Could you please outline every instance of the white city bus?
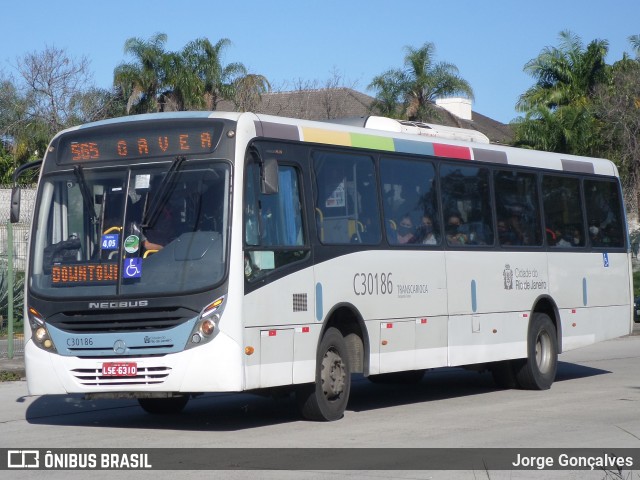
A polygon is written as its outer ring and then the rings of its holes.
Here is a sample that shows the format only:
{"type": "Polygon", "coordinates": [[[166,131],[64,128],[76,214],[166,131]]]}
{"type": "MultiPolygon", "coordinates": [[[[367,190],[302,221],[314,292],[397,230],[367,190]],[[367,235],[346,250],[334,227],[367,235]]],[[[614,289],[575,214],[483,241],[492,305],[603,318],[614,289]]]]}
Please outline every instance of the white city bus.
{"type": "Polygon", "coordinates": [[[416,381],[430,368],[461,365],[490,370],[500,385],[547,390],[554,380],[559,352],[630,333],[632,326],[632,286],[629,246],[617,168],[609,161],[492,145],[475,133],[378,118],[360,119],[360,126],[314,122],[245,113],[183,112],[125,117],[64,130],[53,139],[42,162],[31,238],[25,304],[25,355],[30,394],[84,393],[89,398],[137,398],[144,409],[153,413],[181,411],[191,396],[206,392],[236,392],[290,386],[305,418],[332,421],[344,415],[353,373],[384,381],[416,381]]]}

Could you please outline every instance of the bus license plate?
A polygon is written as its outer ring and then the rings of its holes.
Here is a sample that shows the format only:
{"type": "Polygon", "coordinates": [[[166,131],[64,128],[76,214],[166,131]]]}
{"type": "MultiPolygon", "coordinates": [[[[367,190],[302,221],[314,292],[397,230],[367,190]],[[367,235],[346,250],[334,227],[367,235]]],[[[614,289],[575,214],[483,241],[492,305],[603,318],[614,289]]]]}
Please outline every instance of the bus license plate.
{"type": "Polygon", "coordinates": [[[128,377],[137,376],[137,363],[127,362],[125,363],[103,363],[102,368],[102,372],[103,376],[128,377]]]}

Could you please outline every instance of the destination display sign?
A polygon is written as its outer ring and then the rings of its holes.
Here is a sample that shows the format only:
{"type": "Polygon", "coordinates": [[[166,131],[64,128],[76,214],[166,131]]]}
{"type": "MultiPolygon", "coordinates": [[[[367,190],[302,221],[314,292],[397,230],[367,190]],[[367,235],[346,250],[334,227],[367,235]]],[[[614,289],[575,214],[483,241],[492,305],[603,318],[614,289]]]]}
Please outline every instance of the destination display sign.
{"type": "Polygon", "coordinates": [[[117,282],[119,273],[119,263],[107,263],[105,264],[84,264],[62,265],[53,265],[51,272],[51,282],[53,287],[59,287],[73,285],[89,285],[96,284],[113,283],[117,282]]]}
{"type": "Polygon", "coordinates": [[[59,164],[121,160],[126,160],[195,154],[208,154],[214,151],[221,136],[222,123],[210,121],[183,121],[178,120],[171,122],[128,122],[120,124],[77,130],[62,136],[52,148],[59,164]]]}

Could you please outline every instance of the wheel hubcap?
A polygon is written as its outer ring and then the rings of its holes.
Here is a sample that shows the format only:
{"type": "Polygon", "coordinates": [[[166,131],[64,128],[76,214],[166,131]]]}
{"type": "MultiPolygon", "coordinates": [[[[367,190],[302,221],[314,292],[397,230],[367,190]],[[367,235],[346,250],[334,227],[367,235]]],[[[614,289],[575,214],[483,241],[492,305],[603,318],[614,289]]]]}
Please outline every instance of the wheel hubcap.
{"type": "Polygon", "coordinates": [[[344,392],[346,373],[345,366],[339,354],[335,350],[331,349],[324,354],[322,365],[322,371],[321,375],[323,391],[327,399],[333,400],[339,397],[344,392]]]}
{"type": "Polygon", "coordinates": [[[545,373],[549,371],[551,364],[551,339],[547,332],[541,332],[538,336],[536,343],[536,362],[538,366],[540,372],[545,373]]]}

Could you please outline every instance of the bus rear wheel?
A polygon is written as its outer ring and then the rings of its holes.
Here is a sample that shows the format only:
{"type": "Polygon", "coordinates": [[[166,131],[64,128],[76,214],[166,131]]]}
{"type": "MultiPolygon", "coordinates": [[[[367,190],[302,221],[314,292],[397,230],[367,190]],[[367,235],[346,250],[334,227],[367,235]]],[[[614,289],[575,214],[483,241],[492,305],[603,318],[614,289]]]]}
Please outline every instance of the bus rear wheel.
{"type": "Polygon", "coordinates": [[[316,380],[314,384],[301,385],[296,390],[296,397],[301,414],[306,419],[317,421],[332,421],[342,418],[348,402],[351,383],[351,375],[347,345],[340,331],[332,327],[325,332],[318,348],[316,364],[316,380]]]}
{"type": "Polygon", "coordinates": [[[550,388],[555,379],[557,368],[558,346],[556,328],[548,315],[543,313],[534,313],[529,327],[527,346],[527,358],[516,365],[515,372],[518,384],[522,389],[539,390],[545,390],[550,388]]]}
{"type": "Polygon", "coordinates": [[[180,413],[188,403],[189,397],[188,395],[181,395],[165,398],[139,398],[138,401],[140,405],[147,413],[154,414],[173,414],[180,413]]]}

